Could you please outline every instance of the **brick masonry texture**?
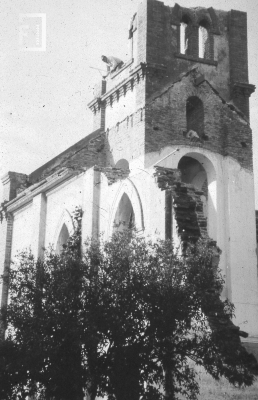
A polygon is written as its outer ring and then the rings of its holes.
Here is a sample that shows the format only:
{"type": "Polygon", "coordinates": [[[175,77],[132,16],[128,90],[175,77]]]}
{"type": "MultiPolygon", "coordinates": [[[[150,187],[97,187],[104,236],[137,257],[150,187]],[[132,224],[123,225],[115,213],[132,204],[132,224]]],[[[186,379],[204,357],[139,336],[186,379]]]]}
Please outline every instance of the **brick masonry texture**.
{"type": "MultiPolygon", "coordinates": [[[[20,188],[12,197],[27,187],[64,167],[80,171],[95,165],[106,166],[114,166],[119,159],[124,158],[130,161],[144,154],[160,150],[166,146],[175,145],[192,145],[235,158],[245,168],[252,169],[252,140],[250,127],[232,103],[230,107],[225,103],[233,100],[238,109],[248,116],[249,110],[249,98],[247,52],[247,30],[246,13],[233,10],[229,12],[219,11],[212,8],[185,8],[177,4],[173,7],[165,6],[161,1],[149,0],[140,5],[137,15],[137,51],[140,70],[128,81],[124,95],[125,105],[127,90],[135,90],[135,110],[121,120],[118,115],[116,123],[104,134],[106,108],[112,108],[112,101],[119,101],[123,88],[103,102],[96,100],[94,108],[94,127],[96,131],[29,175],[28,179],[20,183],[20,188]],[[193,143],[184,135],[187,131],[186,102],[190,96],[196,96],[202,101],[204,109],[204,132],[200,141],[193,143]],[[209,27],[212,46],[211,60],[199,59],[198,54],[198,29],[200,21],[206,21],[209,27]],[[180,56],[180,23],[186,16],[190,22],[189,54],[180,56]],[[205,78],[196,84],[197,74],[205,78]]],[[[96,99],[101,99],[111,87],[126,79],[130,70],[135,67],[129,62],[125,68],[107,81],[101,81],[95,91],[96,99]]]]}
{"type": "Polygon", "coordinates": [[[207,232],[207,220],[204,216],[203,211],[203,204],[200,196],[204,194],[203,192],[198,190],[192,185],[181,182],[181,174],[179,170],[172,169],[156,166],[154,175],[156,179],[159,189],[169,191],[173,198],[173,205],[175,213],[175,217],[177,222],[177,232],[181,239],[184,247],[189,242],[195,242],[201,237],[206,238],[208,237],[207,232]]]}
{"type": "MultiPolygon", "coordinates": [[[[216,242],[209,238],[207,232],[207,222],[203,212],[203,204],[200,196],[204,193],[198,190],[192,185],[181,182],[181,175],[179,170],[156,166],[154,175],[158,186],[161,190],[164,190],[172,196],[176,222],[177,224],[177,233],[181,239],[183,252],[187,247],[188,243],[195,243],[198,239],[202,238],[206,239],[213,253],[213,266],[218,267],[220,256],[220,250],[217,246],[216,242]]],[[[212,292],[207,292],[208,296],[214,296],[214,300],[215,310],[206,310],[210,326],[215,330],[222,332],[225,336],[229,337],[234,341],[240,342],[240,336],[245,338],[249,335],[245,332],[240,330],[240,327],[235,325],[223,312],[223,303],[214,289],[212,292]]],[[[250,363],[255,364],[255,357],[250,354],[250,363]]]]}
{"type": "Polygon", "coordinates": [[[232,81],[247,83],[248,81],[248,69],[247,46],[247,17],[246,13],[234,10],[229,11],[229,38],[230,60],[230,72],[232,81]]]}
{"type": "Polygon", "coordinates": [[[229,98],[229,88],[228,84],[229,78],[229,68],[221,74],[214,74],[214,68],[209,64],[209,60],[198,59],[198,22],[203,19],[207,20],[212,28],[212,38],[215,43],[212,47],[216,53],[216,59],[219,63],[218,69],[225,69],[222,60],[229,57],[228,50],[228,34],[226,28],[228,24],[228,17],[226,12],[213,10],[213,19],[209,10],[204,8],[192,9],[183,8],[177,5],[173,8],[166,6],[161,2],[152,0],[147,3],[147,10],[140,9],[138,17],[141,22],[139,29],[139,43],[141,59],[139,61],[143,62],[161,64],[166,66],[166,73],[162,82],[156,84],[152,82],[152,85],[147,85],[147,96],[152,94],[158,86],[177,80],[179,75],[186,72],[190,67],[197,63],[206,61],[206,68],[208,73],[213,77],[214,85],[223,92],[227,86],[227,93],[229,98]],[[180,23],[184,15],[190,16],[192,23],[190,44],[189,57],[178,58],[180,47],[180,23]]]}
{"type": "Polygon", "coordinates": [[[93,170],[104,173],[106,176],[108,180],[108,185],[111,185],[116,182],[124,179],[128,177],[130,173],[130,170],[125,170],[121,168],[109,167],[101,167],[97,166],[93,168],[95,169],[93,170]]]}
{"type": "Polygon", "coordinates": [[[56,157],[41,167],[30,174],[28,178],[29,184],[33,184],[51,175],[60,169],[66,168],[80,172],[85,171],[95,165],[105,165],[105,151],[103,151],[105,147],[105,136],[101,129],[98,129],[60,154],[56,157]]]}
{"type": "MultiPolygon", "coordinates": [[[[192,145],[183,134],[187,129],[186,122],[186,99],[191,96],[197,96],[202,100],[204,107],[204,137],[197,145],[220,154],[233,157],[245,168],[252,169],[252,144],[251,131],[243,115],[248,119],[249,113],[249,96],[252,90],[248,84],[247,61],[247,46],[246,13],[231,10],[230,12],[218,11],[212,8],[206,9],[201,7],[193,9],[180,7],[177,3],[173,8],[166,6],[161,2],[152,0],[142,3],[138,11],[138,58],[141,63],[140,84],[135,83],[136,111],[126,117],[131,120],[131,130],[124,123],[125,119],[117,121],[116,126],[108,128],[106,149],[109,149],[108,164],[112,165],[114,160],[118,160],[121,153],[126,159],[131,159],[140,154],[158,151],[168,145],[192,145]],[[213,61],[198,58],[198,24],[202,21],[206,21],[210,28],[213,61]],[[192,23],[191,28],[190,55],[180,55],[180,22],[184,16],[188,16],[192,23]],[[188,81],[180,78],[194,67],[198,66],[199,75],[205,75],[203,80],[199,85],[195,84],[195,74],[191,73],[188,81]],[[132,121],[138,114],[137,108],[145,109],[145,126],[140,129],[136,122],[132,121]],[[241,60],[238,56],[239,47],[244,49],[241,60]],[[138,149],[133,145],[137,139],[138,149]],[[225,102],[234,103],[228,106],[225,102]]],[[[106,102],[106,107],[112,107],[112,104],[106,102]]],[[[125,75],[126,68],[123,72],[123,80],[125,75]]],[[[119,73],[116,77],[118,83],[119,73]]]]}
{"type": "Polygon", "coordinates": [[[145,5],[146,9],[139,9],[139,61],[143,62],[160,64],[166,66],[166,73],[161,80],[152,79],[146,82],[146,99],[154,93],[159,88],[169,82],[177,80],[179,75],[186,72],[190,67],[196,64],[202,64],[208,79],[228,102],[232,97],[239,109],[248,117],[249,111],[249,95],[242,93],[234,96],[233,88],[236,82],[248,83],[247,42],[247,32],[246,13],[232,10],[229,12],[219,11],[212,8],[207,9],[199,7],[194,9],[181,7],[176,4],[174,8],[169,7],[158,1],[150,0],[145,5]],[[211,53],[209,59],[200,59],[198,55],[198,32],[199,24],[204,21],[209,25],[211,53]],[[189,45],[186,55],[180,55],[180,23],[185,16],[190,22],[189,45]]]}
{"type": "Polygon", "coordinates": [[[225,156],[230,156],[237,160],[241,166],[250,170],[252,169],[252,135],[250,127],[247,121],[237,110],[232,104],[227,104],[216,92],[209,83],[205,80],[198,86],[195,85],[195,80],[199,73],[195,69],[173,85],[171,85],[151,101],[146,104],[145,113],[146,132],[145,133],[145,153],[159,151],[166,146],[171,145],[188,145],[198,146],[225,156]],[[204,132],[205,138],[201,141],[192,143],[184,134],[187,130],[186,105],[187,99],[192,96],[196,96],[202,101],[204,108],[204,132]]]}

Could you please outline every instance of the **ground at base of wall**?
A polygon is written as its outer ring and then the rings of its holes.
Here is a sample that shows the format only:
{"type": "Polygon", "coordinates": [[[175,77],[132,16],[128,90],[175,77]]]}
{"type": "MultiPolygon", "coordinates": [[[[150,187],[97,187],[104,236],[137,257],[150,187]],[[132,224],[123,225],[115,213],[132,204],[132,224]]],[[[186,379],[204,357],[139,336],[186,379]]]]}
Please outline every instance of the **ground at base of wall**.
{"type": "MultiPolygon", "coordinates": [[[[226,379],[222,379],[218,382],[213,379],[210,375],[206,374],[204,370],[198,367],[197,368],[199,375],[200,394],[198,400],[258,400],[258,378],[252,386],[244,389],[238,389],[229,384],[226,379]]],[[[185,397],[180,397],[180,400],[185,400],[185,397]]]]}

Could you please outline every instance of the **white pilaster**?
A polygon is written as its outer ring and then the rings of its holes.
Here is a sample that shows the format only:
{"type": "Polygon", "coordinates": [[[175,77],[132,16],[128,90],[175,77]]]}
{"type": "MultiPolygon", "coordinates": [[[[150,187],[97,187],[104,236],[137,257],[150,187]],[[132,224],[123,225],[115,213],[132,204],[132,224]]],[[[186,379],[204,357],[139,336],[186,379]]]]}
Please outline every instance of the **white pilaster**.
{"type": "Polygon", "coordinates": [[[42,258],[44,251],[45,240],[46,222],[47,202],[46,197],[44,193],[41,193],[33,198],[33,225],[34,225],[32,242],[31,247],[33,253],[36,258],[42,258]]]}
{"type": "Polygon", "coordinates": [[[82,229],[82,243],[84,243],[86,239],[92,237],[97,238],[99,234],[99,213],[100,203],[101,181],[100,172],[96,171],[92,168],[87,171],[84,177],[83,186],[83,202],[82,206],[83,210],[82,229]]]}

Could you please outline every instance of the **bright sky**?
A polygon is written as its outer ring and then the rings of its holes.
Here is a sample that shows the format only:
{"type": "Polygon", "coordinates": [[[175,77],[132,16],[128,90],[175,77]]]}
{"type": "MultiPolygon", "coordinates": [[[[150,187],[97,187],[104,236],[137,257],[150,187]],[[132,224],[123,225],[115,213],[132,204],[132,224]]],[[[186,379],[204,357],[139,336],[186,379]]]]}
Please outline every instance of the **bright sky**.
{"type": "MultiPolygon", "coordinates": [[[[101,60],[101,55],[112,55],[123,60],[127,59],[127,39],[130,19],[137,9],[138,0],[17,0],[5,1],[0,2],[0,83],[1,87],[0,94],[1,113],[0,124],[0,176],[9,170],[18,172],[29,173],[92,131],[92,114],[87,108],[87,103],[93,98],[92,89],[101,77],[99,71],[93,68],[105,69],[105,65],[101,60]],[[46,51],[20,51],[19,34],[21,25],[28,23],[28,19],[21,23],[18,16],[28,13],[42,13],[46,15],[46,51]]],[[[178,3],[189,7],[203,6],[226,10],[235,9],[248,12],[249,66],[249,81],[257,86],[257,93],[251,96],[251,125],[254,131],[255,169],[258,164],[258,140],[255,135],[258,130],[258,48],[257,44],[258,28],[258,8],[255,0],[213,0],[183,0],[178,3]]],[[[173,6],[175,1],[165,0],[164,4],[173,6]]],[[[257,190],[258,196],[258,176],[256,176],[257,190]]]]}

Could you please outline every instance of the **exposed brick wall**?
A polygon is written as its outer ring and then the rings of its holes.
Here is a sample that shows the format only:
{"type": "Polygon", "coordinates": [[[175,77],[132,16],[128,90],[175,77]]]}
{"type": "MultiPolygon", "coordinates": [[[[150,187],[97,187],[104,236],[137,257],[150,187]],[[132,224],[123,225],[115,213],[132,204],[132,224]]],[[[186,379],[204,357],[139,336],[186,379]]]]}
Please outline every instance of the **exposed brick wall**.
{"type": "Polygon", "coordinates": [[[146,62],[149,63],[153,63],[162,64],[166,63],[165,47],[161,45],[165,38],[167,17],[165,12],[166,8],[162,2],[153,0],[148,2],[147,17],[147,38],[146,49],[147,47],[146,62]]]}
{"type": "Polygon", "coordinates": [[[173,85],[168,86],[163,92],[146,105],[145,113],[146,117],[145,149],[146,153],[155,151],[159,151],[166,146],[171,145],[178,145],[197,146],[207,149],[225,156],[230,156],[237,160],[243,168],[252,169],[252,136],[250,127],[246,120],[237,113],[236,109],[230,104],[226,104],[216,93],[208,83],[204,81],[199,85],[195,86],[195,70],[173,85]],[[204,130],[205,140],[198,142],[193,142],[184,135],[187,130],[186,105],[187,99],[192,96],[196,96],[202,101],[204,108],[204,130]]]}
{"type": "Polygon", "coordinates": [[[248,118],[249,113],[247,95],[233,96],[232,83],[237,82],[248,83],[247,45],[246,14],[233,10],[227,12],[199,7],[194,9],[177,6],[173,8],[166,6],[161,1],[149,0],[142,3],[138,11],[138,48],[139,62],[163,65],[166,69],[166,74],[153,75],[146,79],[146,99],[161,87],[169,82],[177,80],[180,74],[185,72],[195,64],[205,64],[207,78],[218,91],[222,93],[226,100],[233,98],[237,105],[248,118]],[[207,25],[209,32],[209,55],[204,59],[199,58],[199,26],[204,20],[207,25]],[[188,18],[189,23],[186,34],[188,38],[188,48],[185,55],[180,55],[180,23],[184,18],[188,18]],[[230,65],[230,69],[225,70],[226,65],[230,65]],[[218,65],[217,70],[214,70],[214,65],[218,65]],[[227,62],[223,62],[226,57],[227,62]],[[229,84],[231,79],[231,89],[229,84]]]}
{"type": "MultiPolygon", "coordinates": [[[[166,6],[161,1],[147,0],[141,3],[137,13],[138,51],[140,65],[139,74],[127,67],[122,74],[116,77],[117,84],[128,76],[125,85],[120,85],[112,95],[105,94],[102,98],[98,108],[94,106],[95,118],[98,113],[99,120],[104,106],[111,116],[113,102],[118,102],[123,94],[124,109],[130,108],[126,117],[115,116],[109,126],[107,149],[109,153],[109,162],[112,166],[112,158],[118,159],[117,155],[111,156],[112,151],[117,153],[117,146],[121,149],[130,148],[132,156],[143,153],[136,150],[133,143],[136,137],[141,149],[144,141],[144,127],[139,135],[135,134],[135,130],[140,129],[133,120],[133,131],[129,133],[128,128],[124,121],[132,120],[140,108],[146,108],[146,128],[145,151],[156,151],[167,145],[175,144],[184,145],[189,143],[182,133],[187,130],[185,97],[197,95],[204,103],[204,139],[198,145],[223,155],[229,155],[235,158],[246,168],[251,168],[252,150],[251,131],[242,118],[238,117],[234,109],[230,110],[221,100],[212,93],[207,82],[228,102],[233,95],[233,100],[238,108],[248,117],[249,112],[248,103],[249,87],[239,90],[239,84],[232,89],[232,79],[248,82],[247,63],[246,20],[246,14],[234,11],[228,12],[214,10],[201,7],[193,9],[181,7],[177,5],[173,8],[166,6]],[[198,29],[204,20],[209,28],[210,38],[217,61],[217,67],[208,60],[198,58],[198,29]],[[151,99],[159,93],[166,91],[166,87],[179,80],[183,73],[187,73],[194,63],[198,64],[201,72],[205,74],[206,83],[201,84],[193,90],[193,78],[185,86],[183,81],[176,83],[171,91],[150,104],[151,99]],[[189,49],[191,56],[178,54],[180,38],[180,22],[185,15],[190,20],[189,49]],[[239,36],[243,35],[241,46],[245,47],[243,54],[243,71],[237,72],[241,67],[242,60],[234,67],[239,36]],[[135,107],[132,112],[131,102],[127,94],[128,90],[135,91],[135,107]],[[236,33],[239,26],[240,32],[236,33]],[[122,93],[126,87],[126,93],[122,93]]],[[[130,157],[128,150],[126,158],[130,157]]],[[[96,101],[91,104],[99,105],[96,101]]]]}
{"type": "MultiPolygon", "coordinates": [[[[219,93],[227,102],[232,99],[239,110],[248,117],[249,113],[248,97],[252,88],[248,85],[247,56],[246,13],[233,11],[227,12],[203,8],[183,8],[177,4],[174,8],[164,5],[161,1],[147,0],[140,4],[137,14],[137,28],[139,67],[133,66],[125,68],[115,79],[117,89],[110,96],[108,91],[98,103],[95,98],[91,105],[97,119],[101,119],[104,107],[111,116],[106,147],[110,165],[114,165],[112,158],[117,160],[119,151],[127,160],[143,153],[142,147],[145,140],[145,152],[155,151],[172,144],[189,145],[189,141],[182,135],[188,128],[186,121],[186,98],[190,96],[199,96],[204,105],[204,115],[203,140],[198,145],[223,155],[229,155],[236,159],[246,168],[252,169],[252,141],[250,127],[237,114],[234,108],[230,109],[214,92],[219,93]],[[206,24],[209,28],[211,48],[217,60],[198,59],[198,31],[200,24],[206,24]],[[196,63],[208,82],[195,85],[194,77],[190,77],[188,82],[181,81],[174,84],[170,91],[159,97],[159,93],[166,92],[168,86],[177,81],[196,63]],[[180,23],[185,16],[189,20],[189,51],[192,56],[178,54],[180,47],[180,23]],[[140,128],[134,118],[138,116],[138,108],[146,110],[146,128],[140,128]],[[123,117],[117,113],[112,120],[112,113],[119,109],[120,102],[123,95],[123,117]],[[132,111],[132,102],[127,93],[135,90],[135,104],[132,111]],[[138,152],[134,143],[136,138],[141,150],[138,152]],[[240,39],[242,57],[238,57],[240,39]],[[211,91],[208,81],[215,90],[211,91]],[[153,96],[158,98],[152,103],[153,96]],[[128,127],[134,128],[129,132],[128,127]],[[125,117],[127,107],[129,111],[125,117]],[[118,103],[113,107],[114,102],[118,103]]],[[[104,125],[98,121],[99,126],[104,125]]]]}
{"type": "Polygon", "coordinates": [[[72,146],[44,165],[30,174],[28,179],[31,184],[33,184],[51,175],[57,171],[62,168],[68,168],[82,172],[95,165],[105,165],[106,161],[105,156],[105,134],[100,132],[102,130],[97,130],[72,146]]]}
{"type": "Polygon", "coordinates": [[[200,137],[203,137],[204,131],[204,110],[202,101],[197,97],[191,97],[187,99],[186,106],[187,131],[192,130],[196,132],[197,132],[200,137]]]}
{"type": "MultiPolygon", "coordinates": [[[[139,109],[134,113],[121,120],[106,133],[106,146],[107,164],[112,166],[122,157],[129,161],[143,154],[159,150],[169,145],[177,145],[198,146],[226,156],[230,156],[237,160],[244,168],[252,169],[252,136],[250,126],[241,113],[237,111],[233,104],[227,103],[222,99],[214,88],[203,78],[199,79],[200,75],[196,67],[184,75],[179,81],[169,85],[158,92],[147,102],[145,107],[139,109]],[[187,123],[187,100],[195,97],[199,98],[203,105],[203,111],[194,113],[187,123]],[[197,130],[202,140],[194,143],[185,135],[189,128],[197,130]]],[[[146,81],[155,79],[151,74],[146,74],[146,81]]],[[[141,91],[144,93],[144,86],[141,91]]]]}
{"type": "Polygon", "coordinates": [[[130,173],[130,170],[125,170],[121,168],[111,167],[103,167],[95,166],[94,169],[94,171],[96,171],[104,173],[106,176],[108,180],[108,185],[111,185],[115,183],[128,177],[130,173]]]}
{"type": "Polygon", "coordinates": [[[201,237],[207,237],[207,220],[204,216],[203,211],[203,203],[200,196],[204,194],[202,191],[196,189],[193,185],[181,182],[181,176],[180,171],[156,166],[156,171],[154,175],[156,179],[159,188],[171,193],[173,198],[173,205],[175,212],[175,216],[177,223],[177,228],[178,234],[182,241],[183,245],[189,242],[196,242],[201,237]]]}
{"type": "Polygon", "coordinates": [[[231,97],[238,108],[249,118],[249,98],[254,89],[250,87],[241,85],[244,84],[248,84],[248,59],[247,36],[247,13],[235,10],[231,10],[229,14],[229,38],[230,60],[230,71],[231,93],[231,97]]]}
{"type": "Polygon", "coordinates": [[[187,71],[192,66],[197,63],[206,63],[210,78],[217,89],[223,91],[227,90],[229,95],[228,78],[229,80],[229,71],[225,71],[214,74],[213,63],[209,64],[209,60],[199,59],[198,41],[199,33],[198,34],[199,22],[205,18],[210,26],[211,53],[209,59],[213,56],[214,52],[213,39],[216,34],[217,47],[220,49],[216,53],[221,65],[222,60],[229,57],[227,46],[227,26],[228,24],[227,13],[222,11],[216,11],[203,8],[193,9],[187,8],[183,8],[177,5],[177,12],[174,12],[175,7],[173,8],[166,6],[161,2],[153,0],[149,0],[142,5],[138,12],[138,35],[139,39],[138,46],[139,61],[144,62],[164,65],[166,68],[166,74],[159,77],[159,82],[156,83],[153,79],[146,82],[146,97],[151,96],[159,86],[178,79],[179,75],[187,71]],[[180,22],[184,16],[188,16],[191,21],[187,29],[189,29],[187,54],[183,58],[176,57],[180,51],[180,22]]]}
{"type": "Polygon", "coordinates": [[[198,32],[198,25],[195,24],[191,24],[190,26],[189,39],[189,48],[187,52],[187,55],[190,55],[198,59],[199,55],[199,50],[198,41],[199,37],[198,32]]]}
{"type": "Polygon", "coordinates": [[[247,46],[247,14],[244,12],[233,10],[229,11],[229,33],[230,55],[230,70],[231,80],[238,82],[248,83],[248,69],[247,46]]]}
{"type": "MultiPolygon", "coordinates": [[[[221,252],[217,246],[216,242],[209,238],[207,232],[207,226],[206,217],[204,219],[202,202],[200,196],[202,192],[197,190],[193,185],[185,184],[180,181],[180,174],[178,170],[161,167],[156,166],[156,172],[154,173],[158,186],[162,190],[166,190],[166,194],[171,193],[173,198],[173,203],[177,225],[177,231],[182,243],[182,250],[186,249],[188,243],[196,243],[198,239],[205,238],[212,252],[212,263],[215,268],[218,266],[221,252]]],[[[225,315],[224,310],[224,304],[216,290],[206,294],[214,298],[214,307],[211,312],[204,302],[202,305],[203,310],[207,316],[209,324],[213,330],[218,331],[240,344],[240,337],[248,337],[247,333],[243,331],[231,321],[230,317],[225,315]]],[[[250,364],[256,365],[254,356],[250,355],[250,364]]]]}

